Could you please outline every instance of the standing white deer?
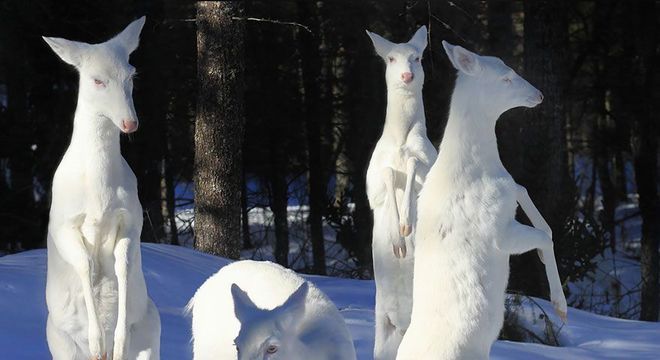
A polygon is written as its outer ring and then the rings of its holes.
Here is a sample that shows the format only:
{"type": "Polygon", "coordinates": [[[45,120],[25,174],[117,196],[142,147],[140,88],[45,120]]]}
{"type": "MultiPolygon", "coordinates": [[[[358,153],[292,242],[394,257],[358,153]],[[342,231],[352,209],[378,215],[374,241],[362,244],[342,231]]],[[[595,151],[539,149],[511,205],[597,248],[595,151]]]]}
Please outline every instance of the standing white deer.
{"type": "Polygon", "coordinates": [[[140,33],[145,21],[144,16],[129,25],[125,30],[109,41],[98,44],[90,44],[55,38],[43,38],[61,59],[77,68],[80,76],[78,101],[71,142],[54,176],[48,235],[48,266],[46,296],[49,313],[47,324],[47,338],[52,357],[57,360],[86,359],[159,359],[160,319],[156,308],[148,296],[141,266],[140,237],[142,222],[142,209],[138,199],[136,178],[120,152],[120,132],[131,133],[137,129],[138,124],[132,98],[132,77],[136,69],[128,63],[129,56],[138,46],[140,33]]]}
{"type": "Polygon", "coordinates": [[[427,44],[427,29],[423,25],[407,43],[395,44],[374,33],[368,32],[377,53],[386,63],[387,104],[386,117],[383,132],[373,152],[367,172],[367,193],[374,217],[372,249],[376,290],[374,359],[379,360],[394,359],[398,346],[409,324],[412,305],[414,230],[416,203],[417,195],[421,189],[428,171],[437,156],[436,150],[427,137],[422,93],[424,74],[421,62],[422,54],[427,44]]]}
{"type": "Polygon", "coordinates": [[[187,306],[187,311],[192,313],[193,352],[195,360],[235,359],[242,360],[266,360],[270,359],[303,360],[355,360],[356,356],[352,340],[343,318],[333,303],[317,288],[292,271],[272,263],[247,260],[233,263],[224,267],[208,279],[198,290],[187,306]]]}
{"type": "Polygon", "coordinates": [[[497,58],[477,55],[461,47],[443,42],[445,50],[458,73],[447,125],[437,160],[429,173],[418,204],[417,241],[411,325],[400,346],[397,359],[403,360],[434,359],[486,359],[503,323],[505,293],[509,272],[509,256],[536,249],[545,264],[553,306],[565,322],[567,307],[556,265],[550,228],[531,201],[524,187],[516,183],[500,162],[495,133],[495,122],[504,111],[521,106],[531,108],[541,103],[543,98],[541,93],[497,58]],[[537,228],[521,224],[514,219],[518,202],[537,228]]]}

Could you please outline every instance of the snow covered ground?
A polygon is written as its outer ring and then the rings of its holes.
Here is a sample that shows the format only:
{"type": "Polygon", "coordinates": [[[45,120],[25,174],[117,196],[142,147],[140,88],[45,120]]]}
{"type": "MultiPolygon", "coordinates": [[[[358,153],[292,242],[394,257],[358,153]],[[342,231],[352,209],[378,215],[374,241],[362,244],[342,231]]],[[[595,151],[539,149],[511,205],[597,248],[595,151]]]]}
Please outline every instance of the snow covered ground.
{"type": "MultiPolygon", "coordinates": [[[[574,309],[569,309],[569,324],[560,329],[559,338],[564,347],[552,347],[541,345],[498,341],[492,349],[491,359],[635,359],[639,360],[660,358],[660,324],[618,319],[601,316],[574,309]]],[[[199,285],[229,261],[185,248],[165,245],[143,244],[142,248],[144,272],[150,295],[160,310],[162,325],[162,359],[183,360],[191,358],[189,320],[182,315],[182,309],[199,285]]],[[[46,266],[46,250],[36,250],[0,258],[0,359],[17,360],[49,359],[45,335],[46,311],[44,293],[46,266]]],[[[353,335],[359,359],[369,359],[373,342],[373,309],[374,283],[367,281],[313,276],[309,276],[336,304],[344,316],[353,335]]],[[[527,322],[534,323],[541,312],[525,304],[521,316],[527,322]]],[[[555,323],[557,321],[548,302],[542,300],[537,300],[555,323]]]]}

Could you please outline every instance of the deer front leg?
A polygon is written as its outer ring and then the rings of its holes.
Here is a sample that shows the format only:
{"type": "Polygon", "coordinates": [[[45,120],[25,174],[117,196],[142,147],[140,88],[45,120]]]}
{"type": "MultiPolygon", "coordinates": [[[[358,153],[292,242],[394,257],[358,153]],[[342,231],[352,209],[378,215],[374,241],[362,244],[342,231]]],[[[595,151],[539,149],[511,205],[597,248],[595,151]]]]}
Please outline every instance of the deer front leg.
{"type": "Polygon", "coordinates": [[[133,244],[136,235],[132,235],[127,230],[128,226],[122,213],[119,217],[115,246],[113,252],[115,259],[114,269],[117,279],[117,306],[117,320],[114,337],[113,360],[123,360],[127,359],[127,352],[129,338],[127,337],[128,329],[127,316],[128,282],[133,264],[132,256],[133,244]]]}
{"type": "MultiPolygon", "coordinates": [[[[561,282],[559,275],[553,249],[552,246],[550,249],[542,248],[538,248],[538,254],[540,259],[545,265],[546,276],[549,283],[551,301],[556,311],[564,323],[567,321],[567,305],[561,282]]],[[[517,201],[530,220],[534,227],[539,229],[547,234],[552,244],[552,230],[530,198],[526,188],[518,184],[517,201]]]]}
{"type": "Polygon", "coordinates": [[[385,218],[380,222],[386,226],[386,232],[388,240],[391,242],[395,257],[400,258],[405,258],[407,250],[404,239],[400,236],[399,219],[399,215],[395,193],[395,172],[391,167],[387,167],[382,171],[383,180],[385,187],[385,193],[384,209],[382,213],[385,218]]]}
{"type": "Polygon", "coordinates": [[[417,167],[417,158],[411,157],[407,160],[406,167],[406,183],[403,200],[402,209],[402,219],[400,219],[400,234],[403,238],[409,236],[412,232],[412,228],[415,221],[413,218],[413,213],[416,196],[414,189],[415,178],[417,167]]]}
{"type": "Polygon", "coordinates": [[[72,266],[81,281],[82,293],[84,298],[88,321],[88,346],[93,359],[97,360],[106,359],[105,340],[100,324],[97,312],[92,286],[93,261],[88,252],[85,246],[81,228],[86,216],[81,214],[64,223],[60,228],[53,233],[53,242],[59,254],[65,262],[72,266]]]}

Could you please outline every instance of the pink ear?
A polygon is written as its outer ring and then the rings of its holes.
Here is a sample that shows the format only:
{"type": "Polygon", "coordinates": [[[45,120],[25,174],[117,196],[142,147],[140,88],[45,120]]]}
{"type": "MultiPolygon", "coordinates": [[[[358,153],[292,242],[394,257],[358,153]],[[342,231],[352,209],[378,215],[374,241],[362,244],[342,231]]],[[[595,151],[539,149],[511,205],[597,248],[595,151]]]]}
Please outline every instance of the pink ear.
{"type": "Polygon", "coordinates": [[[465,73],[469,75],[474,75],[478,73],[481,69],[477,55],[459,46],[455,46],[453,49],[453,57],[456,65],[458,69],[465,73]]]}

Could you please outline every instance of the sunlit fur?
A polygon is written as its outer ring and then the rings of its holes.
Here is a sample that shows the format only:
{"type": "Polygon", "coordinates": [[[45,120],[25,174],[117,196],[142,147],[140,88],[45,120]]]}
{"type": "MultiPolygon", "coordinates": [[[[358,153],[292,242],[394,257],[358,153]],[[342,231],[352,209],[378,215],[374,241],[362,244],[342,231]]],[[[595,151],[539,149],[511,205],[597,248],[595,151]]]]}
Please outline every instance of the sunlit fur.
{"type": "MultiPolygon", "coordinates": [[[[399,348],[397,359],[404,360],[435,359],[440,360],[465,359],[476,360],[488,358],[491,345],[496,339],[503,323],[505,291],[509,273],[509,256],[537,248],[543,250],[547,268],[554,266],[554,273],[548,272],[553,301],[565,314],[566,304],[556,270],[549,227],[540,230],[518,223],[515,219],[517,201],[522,202],[523,188],[515,183],[500,161],[495,134],[496,119],[506,110],[517,107],[534,107],[542,101],[541,93],[497,58],[476,55],[460,47],[442,42],[453,66],[459,70],[451,103],[449,117],[437,160],[430,170],[419,199],[418,210],[416,259],[411,324],[399,348]]],[[[529,214],[531,209],[522,207],[529,214]]]]}
{"type": "Polygon", "coordinates": [[[227,265],[208,279],[198,290],[187,306],[187,311],[192,313],[193,352],[195,360],[239,360],[352,360],[356,358],[352,340],[342,316],[332,302],[317,288],[292,271],[272,263],[246,260],[227,265]],[[273,354],[268,353],[269,346],[278,349],[273,354]]]}
{"type": "Polygon", "coordinates": [[[139,243],[142,224],[142,209],[138,199],[136,178],[120,152],[120,131],[130,132],[138,128],[132,97],[132,74],[135,70],[128,62],[130,53],[137,48],[141,29],[145,21],[144,17],[129,25],[123,32],[107,42],[93,45],[56,38],[44,38],[54,51],[66,62],[76,67],[80,74],[79,94],[71,142],[54,176],[48,235],[48,266],[46,296],[49,313],[47,325],[48,344],[54,360],[91,359],[159,359],[160,323],[158,312],[148,296],[142,271],[139,243]]]}
{"type": "Polygon", "coordinates": [[[424,74],[421,62],[422,54],[427,44],[427,30],[422,26],[408,43],[395,44],[373,33],[367,32],[371,39],[378,54],[386,62],[387,110],[383,132],[373,152],[367,172],[367,192],[374,217],[373,240],[372,244],[374,273],[376,283],[375,332],[374,358],[378,360],[394,359],[400,341],[409,324],[412,304],[413,255],[415,231],[413,227],[415,223],[416,198],[423,185],[427,172],[438,154],[427,137],[422,93],[424,74]],[[412,73],[412,80],[408,84],[402,79],[405,73],[412,73]]]}

